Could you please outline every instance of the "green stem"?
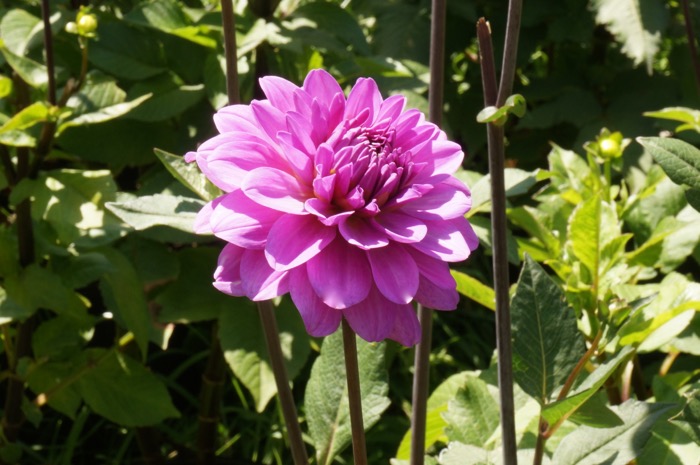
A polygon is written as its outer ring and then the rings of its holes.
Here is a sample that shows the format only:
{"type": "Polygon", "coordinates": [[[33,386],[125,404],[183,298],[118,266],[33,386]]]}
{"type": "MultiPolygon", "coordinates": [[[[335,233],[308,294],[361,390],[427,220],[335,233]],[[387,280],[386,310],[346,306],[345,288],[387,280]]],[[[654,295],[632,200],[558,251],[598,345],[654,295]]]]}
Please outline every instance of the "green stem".
{"type": "Polygon", "coordinates": [[[49,0],[42,0],[42,17],[44,28],[44,45],[46,60],[46,65],[48,76],[48,83],[47,96],[48,100],[51,105],[56,105],[56,89],[54,67],[53,45],[52,34],[50,19],[50,13],[49,0]]]}
{"type": "MultiPolygon", "coordinates": [[[[509,302],[509,284],[506,233],[507,229],[504,172],[505,156],[503,127],[492,124],[487,124],[489,163],[489,171],[491,175],[492,213],[491,219],[493,242],[494,287],[496,298],[496,322],[499,388],[501,408],[500,409],[504,465],[517,465],[517,452],[515,434],[513,387],[512,344],[509,302]]],[[[477,24],[477,34],[479,46],[485,107],[497,104],[497,86],[490,27],[482,17],[477,24]]],[[[504,69],[507,57],[515,58],[511,43],[511,48],[506,48],[506,55],[504,59],[504,69]]],[[[512,41],[511,21],[509,12],[509,33],[512,41]]]]}
{"type": "Polygon", "coordinates": [[[354,465],[368,465],[363,419],[358,361],[355,334],[345,319],[343,318],[342,327],[347,383],[353,447],[354,465]]]}
{"type": "Polygon", "coordinates": [[[289,439],[294,465],[308,465],[308,459],[299,424],[296,408],[290,387],[287,372],[283,360],[278,329],[273,307],[270,301],[258,302],[258,308],[272,369],[274,375],[283,414],[289,439]]]}
{"type": "Polygon", "coordinates": [[[538,428],[538,432],[535,449],[534,456],[533,465],[541,465],[543,460],[544,452],[544,448],[547,438],[545,432],[547,429],[547,424],[545,420],[540,417],[538,428]]]}
{"type": "Polygon", "coordinates": [[[235,31],[235,19],[233,11],[232,0],[222,0],[221,6],[222,10],[222,18],[224,37],[224,51],[226,59],[226,79],[228,102],[230,105],[240,103],[239,86],[238,82],[237,61],[237,49],[235,31]]]}

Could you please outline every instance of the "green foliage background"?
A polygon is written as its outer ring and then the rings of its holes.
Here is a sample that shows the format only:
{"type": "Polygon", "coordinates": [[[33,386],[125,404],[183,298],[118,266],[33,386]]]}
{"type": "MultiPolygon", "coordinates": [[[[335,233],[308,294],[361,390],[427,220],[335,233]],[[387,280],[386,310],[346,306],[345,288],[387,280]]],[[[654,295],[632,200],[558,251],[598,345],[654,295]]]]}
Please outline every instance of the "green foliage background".
{"type": "MultiPolygon", "coordinates": [[[[253,304],[219,294],[210,286],[220,242],[191,234],[193,215],[219,192],[180,157],[214,134],[211,114],[227,102],[220,9],[215,0],[110,0],[92,5],[98,28],[69,33],[81,1],[50,1],[58,105],[50,105],[39,1],[0,1],[0,323],[2,327],[3,463],[139,463],[157,456],[186,461],[196,456],[200,389],[212,342],[220,341],[225,367],[220,419],[212,435],[217,455],[239,463],[290,464],[273,378],[253,304]]],[[[700,241],[698,137],[700,100],[679,0],[530,0],[525,2],[515,90],[527,100],[527,113],[506,123],[509,258],[514,289],[513,306],[518,434],[523,463],[531,463],[540,417],[558,428],[546,442],[545,464],[628,464],[697,464],[700,333],[700,241]],[[589,347],[595,352],[567,392],[563,387],[589,347]],[[689,143],[649,138],[664,131],[689,143]]],[[[444,130],[467,152],[461,176],[472,188],[473,208],[469,215],[483,246],[453,272],[463,297],[457,312],[436,314],[427,433],[429,463],[500,463],[494,348],[486,132],[475,116],[484,108],[474,25],[481,15],[490,21],[497,53],[502,49],[507,1],[448,1],[444,130]]],[[[403,93],[411,106],[427,111],[429,0],[241,0],[235,2],[241,99],[263,98],[256,78],[272,73],[299,83],[311,68],[325,67],[347,88],[360,76],[374,77],[384,94],[403,93]]],[[[275,301],[287,368],[315,463],[351,463],[339,337],[309,339],[289,300],[275,301]]],[[[391,343],[360,346],[370,463],[407,459],[412,351],[391,343]]],[[[700,25],[700,7],[692,3],[692,22],[700,25]]]]}

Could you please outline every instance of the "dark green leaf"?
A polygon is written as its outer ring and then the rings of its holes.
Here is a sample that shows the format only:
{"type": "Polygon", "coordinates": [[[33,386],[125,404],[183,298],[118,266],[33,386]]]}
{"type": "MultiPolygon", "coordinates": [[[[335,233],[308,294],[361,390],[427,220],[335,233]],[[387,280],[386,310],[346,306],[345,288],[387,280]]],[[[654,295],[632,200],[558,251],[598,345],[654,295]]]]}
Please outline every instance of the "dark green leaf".
{"type": "Polygon", "coordinates": [[[572,309],[566,305],[563,292],[538,264],[527,255],[512,303],[512,310],[514,375],[516,381],[522,389],[543,404],[547,403],[552,392],[562,386],[569,374],[585,351],[585,347],[577,326],[577,321],[572,309]]]}
{"type": "MultiPolygon", "coordinates": [[[[305,393],[305,408],[310,435],[315,446],[319,465],[331,465],[334,457],[350,444],[351,440],[350,422],[342,338],[342,333],[338,331],[324,339],[321,350],[321,355],[314,363],[305,393]]],[[[357,338],[363,417],[365,430],[369,429],[377,422],[384,411],[389,405],[387,375],[385,363],[385,343],[373,344],[357,338]]]]}
{"type": "MultiPolygon", "coordinates": [[[[219,320],[219,336],[226,360],[234,373],[248,389],[255,400],[255,407],[258,412],[262,412],[270,400],[277,392],[274,376],[270,364],[263,331],[258,312],[250,302],[243,299],[229,297],[229,309],[221,313],[219,320]]],[[[285,365],[290,381],[294,378],[304,364],[310,352],[308,337],[298,312],[291,305],[283,304],[275,310],[285,365]]]]}
{"type": "Polygon", "coordinates": [[[156,148],[154,151],[156,155],[170,173],[185,186],[204,200],[209,201],[223,194],[220,189],[213,185],[199,169],[195,163],[189,163],[185,162],[182,156],[172,154],[156,148]]]}
{"type": "Polygon", "coordinates": [[[700,444],[700,391],[696,390],[686,395],[686,403],[681,412],[676,416],[670,420],[679,427],[693,439],[698,444],[700,444]]]}
{"type": "Polygon", "coordinates": [[[84,363],[88,365],[97,364],[78,380],[77,387],[89,407],[98,414],[122,426],[133,427],[155,425],[167,418],[179,417],[179,413],[172,403],[164,383],[142,365],[130,358],[115,351],[107,353],[101,349],[89,349],[84,356],[84,363]]]}
{"type": "Polygon", "coordinates": [[[186,232],[193,232],[193,226],[196,213],[203,207],[204,202],[198,199],[160,194],[149,196],[144,196],[121,202],[110,202],[106,204],[107,209],[136,230],[143,230],[158,225],[168,226],[186,232]]]}
{"type": "Polygon", "coordinates": [[[636,140],[645,147],[673,181],[678,184],[684,184],[696,189],[700,189],[700,150],[685,142],[677,139],[652,137],[641,137],[636,140]]]}

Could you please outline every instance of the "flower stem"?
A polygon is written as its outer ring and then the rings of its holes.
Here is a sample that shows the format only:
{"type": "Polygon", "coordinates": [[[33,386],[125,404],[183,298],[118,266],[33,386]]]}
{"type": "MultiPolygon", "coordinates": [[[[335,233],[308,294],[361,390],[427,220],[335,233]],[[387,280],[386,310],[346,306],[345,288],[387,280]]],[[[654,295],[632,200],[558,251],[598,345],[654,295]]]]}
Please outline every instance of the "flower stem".
{"type": "Polygon", "coordinates": [[[272,369],[274,375],[283,414],[289,438],[294,465],[308,465],[308,458],[300,428],[296,409],[289,383],[286,369],[283,362],[283,356],[280,343],[278,329],[273,307],[270,301],[258,302],[258,308],[272,369]]]}
{"type": "Polygon", "coordinates": [[[218,335],[218,325],[214,324],[212,330],[210,350],[205,371],[202,375],[202,382],[199,400],[199,423],[197,444],[198,464],[203,465],[212,463],[215,458],[217,430],[221,400],[226,370],[226,364],[218,335]]]}
{"type": "MultiPolygon", "coordinates": [[[[425,437],[429,380],[429,363],[431,346],[432,324],[432,310],[418,304],[418,313],[421,329],[421,339],[415,350],[413,387],[412,396],[412,415],[410,465],[423,465],[425,453],[425,437]]],[[[429,105],[429,120],[440,127],[442,120],[444,80],[445,28],[446,6],[446,0],[433,0],[431,16],[430,61],[429,105]]]]}
{"type": "Polygon", "coordinates": [[[421,330],[421,339],[415,350],[414,371],[412,399],[412,415],[410,461],[410,465],[423,465],[425,453],[425,438],[429,376],[429,365],[432,330],[432,310],[418,304],[418,312],[421,330]]]}
{"type": "MultiPolygon", "coordinates": [[[[500,391],[500,409],[504,465],[517,465],[514,413],[511,327],[509,303],[509,284],[506,235],[507,226],[505,210],[506,206],[504,179],[504,131],[502,126],[487,124],[489,163],[489,171],[491,175],[493,256],[494,286],[496,301],[496,321],[499,387],[500,391]]],[[[501,92],[497,92],[496,76],[490,28],[487,22],[482,18],[477,22],[477,33],[479,45],[485,106],[496,105],[499,97],[506,85],[501,85],[501,92]]],[[[510,29],[512,22],[509,9],[509,32],[507,36],[504,63],[510,55],[515,60],[515,52],[512,48],[513,35],[510,29]]],[[[506,84],[512,86],[512,78],[506,84]]],[[[509,63],[503,67],[512,67],[509,63]]],[[[517,36],[514,43],[517,47],[517,36]]]]}
{"type": "Polygon", "coordinates": [[[53,45],[52,40],[52,33],[50,19],[49,0],[42,0],[42,16],[44,28],[44,44],[46,56],[46,64],[48,76],[48,100],[51,105],[56,105],[56,89],[54,67],[53,45]]]}
{"type": "Polygon", "coordinates": [[[367,457],[364,428],[361,400],[360,382],[355,334],[345,319],[343,319],[342,324],[343,340],[349,403],[354,461],[354,465],[367,465],[367,457]]]}
{"type": "Polygon", "coordinates": [[[226,59],[226,80],[228,100],[230,105],[239,103],[240,99],[238,78],[237,65],[237,49],[235,33],[235,20],[233,11],[232,0],[222,0],[221,4],[222,12],[222,18],[224,37],[224,51],[226,59]]]}

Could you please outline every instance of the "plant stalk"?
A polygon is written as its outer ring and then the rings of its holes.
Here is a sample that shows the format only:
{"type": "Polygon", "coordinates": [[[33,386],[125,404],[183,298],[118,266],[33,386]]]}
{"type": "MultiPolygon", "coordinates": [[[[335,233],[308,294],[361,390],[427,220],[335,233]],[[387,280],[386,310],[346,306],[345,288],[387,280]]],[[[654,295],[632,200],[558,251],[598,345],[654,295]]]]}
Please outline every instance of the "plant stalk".
{"type": "Polygon", "coordinates": [[[226,81],[228,100],[229,105],[240,103],[240,96],[237,67],[237,49],[235,31],[235,20],[232,3],[232,0],[222,0],[221,4],[223,29],[224,35],[224,49],[226,65],[226,81]]]}
{"type": "Polygon", "coordinates": [[[300,428],[296,409],[290,386],[281,348],[278,329],[273,307],[271,301],[263,301],[257,303],[268,352],[270,357],[271,366],[275,379],[282,411],[288,434],[294,465],[308,465],[308,458],[300,428]]]}
{"type": "Polygon", "coordinates": [[[363,419],[358,361],[355,334],[345,319],[343,319],[342,326],[343,340],[349,403],[354,461],[354,465],[368,465],[363,419]]]}
{"type": "Polygon", "coordinates": [[[42,13],[42,17],[44,28],[44,37],[45,57],[48,76],[48,87],[47,98],[50,104],[54,106],[56,105],[56,88],[54,68],[54,59],[53,50],[52,31],[50,21],[50,11],[49,0],[42,0],[41,6],[42,13]]]}
{"type": "MultiPolygon", "coordinates": [[[[421,339],[415,350],[413,387],[412,398],[411,440],[410,465],[424,465],[427,404],[429,385],[429,364],[432,334],[432,310],[418,304],[418,313],[421,329],[421,339]]],[[[438,126],[442,123],[444,83],[445,27],[446,17],[446,0],[433,0],[431,15],[430,60],[429,109],[429,120],[438,126]]]]}
{"type": "MultiPolygon", "coordinates": [[[[494,289],[495,293],[499,391],[500,395],[500,409],[504,465],[517,465],[514,413],[512,351],[511,322],[509,304],[509,284],[506,233],[507,228],[506,213],[506,202],[504,182],[504,131],[502,126],[487,124],[489,163],[489,171],[491,175],[492,213],[491,219],[493,243],[494,289]]],[[[479,45],[485,106],[496,106],[498,97],[496,75],[490,27],[482,17],[477,23],[477,34],[479,45]]],[[[514,51],[507,44],[504,58],[509,57],[515,58],[514,51]]],[[[511,42],[512,40],[511,21],[509,9],[509,29],[511,42]]],[[[517,36],[514,41],[517,47],[517,36]]]]}

